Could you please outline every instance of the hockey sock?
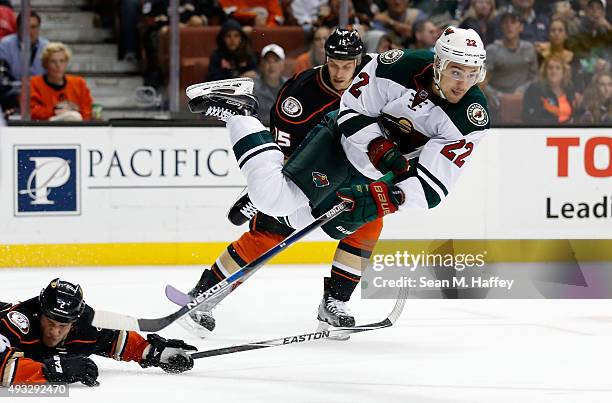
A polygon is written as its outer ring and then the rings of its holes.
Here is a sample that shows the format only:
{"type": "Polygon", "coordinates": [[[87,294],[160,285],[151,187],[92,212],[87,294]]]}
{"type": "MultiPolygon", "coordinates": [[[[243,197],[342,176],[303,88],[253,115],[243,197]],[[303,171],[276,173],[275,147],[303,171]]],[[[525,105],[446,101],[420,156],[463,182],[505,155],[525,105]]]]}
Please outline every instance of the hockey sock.
{"type": "Polygon", "coordinates": [[[335,298],[342,301],[348,301],[360,280],[362,271],[367,265],[370,256],[372,252],[370,250],[356,247],[343,240],[338,245],[331,268],[330,285],[330,295],[335,298]]]}
{"type": "Polygon", "coordinates": [[[361,276],[357,276],[347,272],[332,265],[330,280],[329,281],[329,288],[330,296],[336,299],[344,302],[348,301],[360,280],[361,276]]]}

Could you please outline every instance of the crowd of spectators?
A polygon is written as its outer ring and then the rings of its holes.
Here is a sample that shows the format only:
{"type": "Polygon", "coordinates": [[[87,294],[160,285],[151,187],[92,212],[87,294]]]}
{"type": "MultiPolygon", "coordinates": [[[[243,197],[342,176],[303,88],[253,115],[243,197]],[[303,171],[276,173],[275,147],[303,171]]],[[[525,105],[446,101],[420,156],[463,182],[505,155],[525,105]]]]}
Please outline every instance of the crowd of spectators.
{"type": "MultiPolygon", "coordinates": [[[[480,84],[488,99],[495,123],[610,123],[610,78],[612,50],[611,0],[431,0],[348,0],[348,20],[350,27],[359,31],[369,53],[377,53],[396,48],[431,49],[444,28],[451,24],[476,30],[482,38],[487,50],[487,80],[480,84]]],[[[282,84],[284,75],[294,74],[325,62],[324,41],[340,20],[342,0],[180,0],[179,17],[181,27],[219,27],[216,36],[216,48],[211,52],[201,81],[238,77],[253,77],[262,100],[271,98],[282,84]],[[251,34],[262,27],[267,29],[285,26],[301,26],[307,40],[299,49],[284,49],[278,45],[261,49],[252,46],[251,34]]],[[[167,82],[167,61],[159,57],[161,37],[167,36],[169,0],[115,0],[116,31],[120,59],[139,64],[146,84],[161,89],[167,82]]],[[[18,80],[21,67],[17,49],[19,40],[9,0],[0,0],[0,36],[5,35],[0,44],[0,70],[18,80]]],[[[46,74],[40,56],[48,42],[39,36],[40,18],[34,12],[30,27],[34,55],[30,71],[33,76],[46,74]]],[[[94,11],[109,13],[102,0],[90,0],[94,11]]]]}
{"type": "MultiPolygon", "coordinates": [[[[605,100],[605,82],[609,77],[612,54],[612,28],[610,22],[610,5],[603,0],[544,1],[516,0],[348,0],[348,23],[360,33],[369,53],[377,53],[396,48],[431,49],[444,28],[451,24],[474,29],[480,34],[487,49],[487,80],[481,85],[489,101],[495,123],[556,124],[610,122],[609,101],[594,104],[584,95],[595,92],[605,100]]],[[[262,98],[270,98],[282,81],[282,72],[294,74],[325,62],[324,43],[331,30],[339,23],[342,2],[337,0],[180,0],[181,24],[192,26],[221,25],[217,38],[217,48],[211,55],[207,73],[201,77],[201,81],[237,77],[256,77],[262,98]],[[275,44],[275,51],[258,54],[249,44],[249,36],[255,28],[297,25],[302,27],[308,39],[306,50],[293,59],[285,57],[295,49],[283,49],[275,44]]],[[[152,86],[163,86],[164,80],[156,66],[155,48],[146,45],[157,42],[157,37],[151,33],[166,27],[169,19],[163,13],[167,8],[168,0],[122,0],[126,2],[141,1],[144,5],[141,16],[129,26],[140,26],[139,36],[145,50],[139,58],[144,65],[145,81],[152,86]],[[150,23],[150,16],[155,16],[156,26],[150,23]]]]}
{"type": "MultiPolygon", "coordinates": [[[[30,55],[29,76],[31,119],[36,120],[65,121],[74,121],[89,120],[91,116],[92,100],[90,92],[83,78],[78,76],[66,74],[67,69],[71,56],[71,50],[61,42],[51,42],[39,34],[43,18],[33,9],[30,14],[29,28],[30,44],[30,55]]],[[[21,32],[17,28],[21,22],[21,14],[15,17],[16,28],[0,39],[0,107],[7,116],[17,112],[20,105],[21,81],[27,66],[22,66],[21,53],[21,32]]],[[[5,7],[10,8],[10,3],[2,3],[5,7]]]]}

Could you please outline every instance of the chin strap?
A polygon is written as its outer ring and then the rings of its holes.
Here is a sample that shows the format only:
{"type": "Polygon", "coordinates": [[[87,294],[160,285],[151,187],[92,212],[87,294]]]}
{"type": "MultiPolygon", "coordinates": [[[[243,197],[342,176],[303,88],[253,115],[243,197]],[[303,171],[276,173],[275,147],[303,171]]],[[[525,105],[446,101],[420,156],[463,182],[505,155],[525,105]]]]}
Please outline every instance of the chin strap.
{"type": "Polygon", "coordinates": [[[440,71],[437,70],[435,66],[434,67],[434,72],[433,76],[434,80],[434,85],[438,92],[440,97],[445,100],[447,99],[442,89],[439,85],[441,75],[440,71]]]}

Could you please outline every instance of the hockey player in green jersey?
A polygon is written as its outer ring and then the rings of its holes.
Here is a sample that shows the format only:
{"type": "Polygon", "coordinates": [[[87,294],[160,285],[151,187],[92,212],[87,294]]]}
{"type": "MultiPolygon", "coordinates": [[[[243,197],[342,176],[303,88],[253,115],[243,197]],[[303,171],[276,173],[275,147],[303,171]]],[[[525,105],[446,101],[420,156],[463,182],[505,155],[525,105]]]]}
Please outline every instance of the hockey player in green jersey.
{"type": "MultiPolygon", "coordinates": [[[[475,31],[448,27],[437,41],[434,53],[427,51],[393,50],[383,53],[366,65],[342,96],[339,112],[332,112],[312,130],[285,164],[283,154],[270,133],[256,118],[257,100],[252,94],[252,81],[246,78],[197,84],[186,89],[191,110],[226,121],[234,153],[239,166],[246,178],[250,197],[256,208],[294,228],[300,228],[314,221],[315,217],[331,208],[339,198],[352,201],[352,208],[321,228],[332,238],[341,239],[367,222],[399,210],[414,208],[434,208],[448,194],[475,148],[489,127],[489,116],[484,96],[476,84],[484,79],[486,53],[481,39],[475,31]]],[[[333,323],[334,312],[325,312],[333,323]]]]}

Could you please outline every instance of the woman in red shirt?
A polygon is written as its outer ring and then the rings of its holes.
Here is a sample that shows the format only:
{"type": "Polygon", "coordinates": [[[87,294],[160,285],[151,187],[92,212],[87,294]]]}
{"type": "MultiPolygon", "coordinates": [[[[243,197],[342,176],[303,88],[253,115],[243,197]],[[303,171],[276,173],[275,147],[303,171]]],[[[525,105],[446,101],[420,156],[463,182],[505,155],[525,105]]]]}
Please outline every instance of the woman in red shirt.
{"type": "Polygon", "coordinates": [[[42,52],[42,65],[47,70],[47,74],[33,77],[30,82],[31,90],[31,115],[33,120],[54,120],[70,121],[91,120],[92,98],[85,81],[81,76],[66,74],[67,67],[71,57],[71,50],[65,45],[58,42],[50,42],[42,52]]]}

